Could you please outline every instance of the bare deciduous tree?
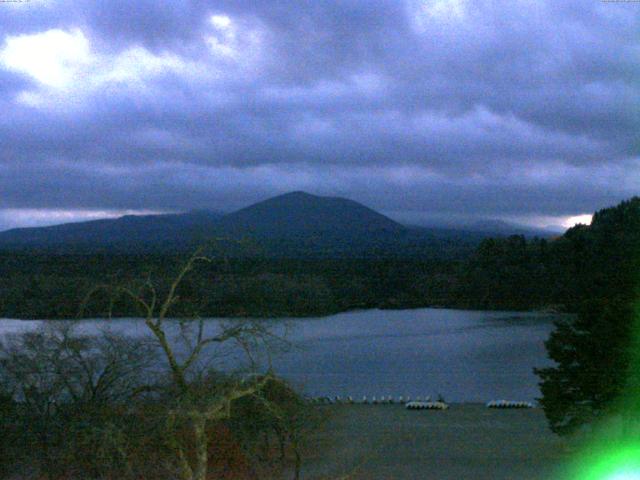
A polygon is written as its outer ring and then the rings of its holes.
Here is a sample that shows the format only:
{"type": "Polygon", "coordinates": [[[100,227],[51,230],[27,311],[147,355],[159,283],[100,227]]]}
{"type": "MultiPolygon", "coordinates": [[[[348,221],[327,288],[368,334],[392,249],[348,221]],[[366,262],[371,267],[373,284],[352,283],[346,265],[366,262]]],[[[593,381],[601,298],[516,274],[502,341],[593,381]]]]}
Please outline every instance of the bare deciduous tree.
{"type": "MultiPolygon", "coordinates": [[[[143,315],[144,323],[157,343],[168,365],[173,400],[167,412],[166,424],[172,433],[167,440],[174,455],[179,477],[184,480],[206,480],[209,459],[209,449],[213,440],[208,433],[207,426],[230,417],[233,402],[241,398],[257,394],[269,381],[277,381],[269,368],[259,376],[256,372],[259,363],[255,357],[260,345],[265,346],[272,340],[279,340],[267,330],[263,323],[249,320],[221,322],[214,333],[209,332],[203,319],[197,317],[179,322],[182,344],[187,347],[181,349],[176,339],[171,337],[171,322],[168,327],[170,310],[180,300],[178,290],[186,275],[193,270],[197,262],[210,262],[211,258],[204,256],[199,249],[186,262],[163,294],[159,293],[150,278],[136,288],[125,285],[100,285],[91,291],[85,302],[92,296],[101,291],[109,292],[111,305],[121,297],[127,298],[138,306],[143,315]],[[203,359],[203,353],[208,346],[233,344],[242,351],[249,362],[251,375],[228,377],[224,381],[207,384],[197,380],[198,367],[203,359]],[[176,432],[187,427],[191,437],[188,443],[176,432]]],[[[154,386],[150,385],[146,389],[152,390],[154,386]]]]}
{"type": "MultiPolygon", "coordinates": [[[[79,334],[74,325],[68,322],[57,322],[44,325],[36,330],[10,336],[0,341],[0,382],[15,404],[18,411],[17,420],[23,423],[23,442],[31,447],[31,463],[46,478],[56,478],[63,474],[68,453],[83,442],[94,444],[86,449],[96,461],[87,460],[84,464],[96,470],[101,468],[99,457],[106,449],[119,450],[117,426],[107,422],[99,427],[92,420],[119,405],[125,405],[132,395],[135,387],[140,383],[145,370],[154,362],[153,349],[142,341],[119,336],[107,331],[97,335],[79,334]],[[83,423],[81,435],[73,427],[83,423]]],[[[121,463],[126,463],[124,456],[119,454],[121,463]]]]}

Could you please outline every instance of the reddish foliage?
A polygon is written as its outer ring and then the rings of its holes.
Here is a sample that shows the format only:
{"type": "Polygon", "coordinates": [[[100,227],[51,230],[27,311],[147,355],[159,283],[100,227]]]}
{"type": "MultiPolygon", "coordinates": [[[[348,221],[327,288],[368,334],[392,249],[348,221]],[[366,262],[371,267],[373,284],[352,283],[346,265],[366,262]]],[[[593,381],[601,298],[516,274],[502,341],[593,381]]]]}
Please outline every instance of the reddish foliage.
{"type": "Polygon", "coordinates": [[[251,464],[241,447],[230,430],[226,425],[219,423],[210,427],[208,433],[211,440],[209,451],[209,477],[217,479],[248,479],[253,478],[251,464]]]}

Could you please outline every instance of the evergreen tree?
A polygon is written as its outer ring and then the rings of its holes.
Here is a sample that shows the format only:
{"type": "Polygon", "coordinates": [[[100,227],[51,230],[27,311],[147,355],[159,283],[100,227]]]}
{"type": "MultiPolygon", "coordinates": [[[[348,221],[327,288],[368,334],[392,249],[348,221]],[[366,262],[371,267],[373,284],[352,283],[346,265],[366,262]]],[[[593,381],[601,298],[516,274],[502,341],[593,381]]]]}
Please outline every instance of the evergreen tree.
{"type": "Polygon", "coordinates": [[[556,282],[566,287],[562,290],[576,316],[559,321],[546,344],[549,357],[556,362],[556,366],[535,370],[541,379],[542,405],[553,431],[562,434],[571,432],[582,425],[591,423],[609,413],[620,413],[637,415],[635,411],[621,411],[631,405],[628,401],[637,398],[640,351],[640,323],[635,310],[639,300],[640,268],[640,198],[636,197],[617,206],[596,212],[590,226],[580,226],[569,230],[554,246],[556,282]]]}
{"type": "Polygon", "coordinates": [[[535,370],[541,379],[542,405],[552,430],[559,434],[570,433],[582,425],[591,423],[607,414],[615,412],[620,405],[617,401],[625,391],[632,355],[634,314],[630,304],[617,300],[607,302],[598,300],[584,303],[577,317],[564,319],[556,322],[556,329],[545,344],[550,358],[556,362],[556,366],[535,370]]]}

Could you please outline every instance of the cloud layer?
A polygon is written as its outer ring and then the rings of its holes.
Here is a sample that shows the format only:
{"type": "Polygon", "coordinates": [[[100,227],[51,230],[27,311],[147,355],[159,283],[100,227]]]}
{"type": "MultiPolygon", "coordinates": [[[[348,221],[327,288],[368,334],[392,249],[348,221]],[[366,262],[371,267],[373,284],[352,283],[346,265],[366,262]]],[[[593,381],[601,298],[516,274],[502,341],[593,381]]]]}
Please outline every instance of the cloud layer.
{"type": "Polygon", "coordinates": [[[348,196],[407,221],[424,222],[445,218],[516,218],[532,223],[586,213],[639,193],[640,159],[638,140],[640,40],[640,4],[593,1],[375,0],[172,1],[166,2],[113,0],[108,2],[34,0],[23,3],[0,3],[0,179],[0,227],[44,222],[62,218],[89,218],[97,212],[170,211],[194,208],[233,209],[273,194],[294,190],[348,196]]]}

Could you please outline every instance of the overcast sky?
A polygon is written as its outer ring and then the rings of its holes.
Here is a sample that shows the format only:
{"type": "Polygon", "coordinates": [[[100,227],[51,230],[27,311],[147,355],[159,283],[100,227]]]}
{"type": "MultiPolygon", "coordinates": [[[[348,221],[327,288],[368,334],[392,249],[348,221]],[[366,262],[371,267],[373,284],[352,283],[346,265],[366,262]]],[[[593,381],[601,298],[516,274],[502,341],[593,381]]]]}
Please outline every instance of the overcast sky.
{"type": "Polygon", "coordinates": [[[476,218],[499,218],[537,225],[572,223],[575,218],[640,193],[640,3],[593,0],[486,1],[482,0],[285,0],[263,1],[52,0],[0,1],[0,229],[143,212],[179,211],[195,208],[231,210],[270,196],[294,190],[353,198],[404,222],[466,221],[476,218]]]}

